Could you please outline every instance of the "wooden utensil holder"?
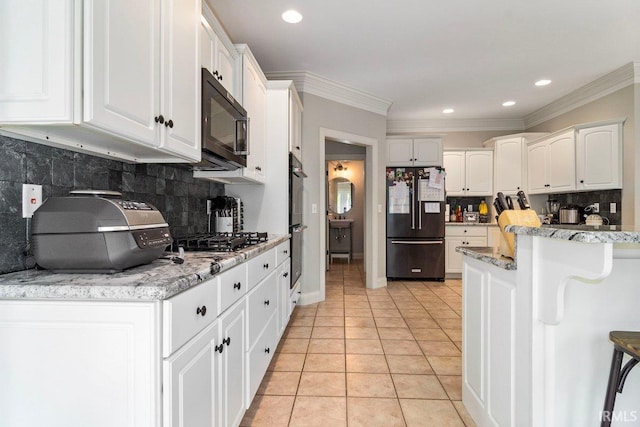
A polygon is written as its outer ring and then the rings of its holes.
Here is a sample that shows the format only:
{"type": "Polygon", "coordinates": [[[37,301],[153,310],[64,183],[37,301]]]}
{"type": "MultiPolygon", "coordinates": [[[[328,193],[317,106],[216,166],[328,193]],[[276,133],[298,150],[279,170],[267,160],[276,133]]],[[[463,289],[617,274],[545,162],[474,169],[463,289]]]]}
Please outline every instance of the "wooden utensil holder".
{"type": "Polygon", "coordinates": [[[501,213],[498,218],[498,224],[501,231],[501,239],[499,249],[500,254],[506,257],[514,258],[515,250],[515,236],[513,232],[506,232],[504,228],[508,225],[517,225],[535,227],[539,227],[541,223],[539,218],[535,211],[531,209],[524,210],[506,210],[501,213]]]}

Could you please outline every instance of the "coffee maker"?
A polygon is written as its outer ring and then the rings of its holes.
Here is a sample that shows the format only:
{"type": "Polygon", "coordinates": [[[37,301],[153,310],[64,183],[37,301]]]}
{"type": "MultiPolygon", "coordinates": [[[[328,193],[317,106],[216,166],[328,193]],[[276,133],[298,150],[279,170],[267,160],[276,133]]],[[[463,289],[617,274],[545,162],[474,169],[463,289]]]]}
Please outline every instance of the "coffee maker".
{"type": "Polygon", "coordinates": [[[554,224],[559,223],[559,216],[560,202],[555,199],[550,199],[546,201],[546,208],[547,214],[546,218],[545,223],[554,224]]]}

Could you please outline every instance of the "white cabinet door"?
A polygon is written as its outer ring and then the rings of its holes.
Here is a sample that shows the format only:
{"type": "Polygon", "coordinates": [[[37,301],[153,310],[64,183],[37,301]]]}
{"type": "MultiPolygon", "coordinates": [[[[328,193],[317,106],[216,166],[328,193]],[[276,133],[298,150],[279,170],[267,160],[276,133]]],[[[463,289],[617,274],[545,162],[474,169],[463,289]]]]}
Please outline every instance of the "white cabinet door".
{"type": "Polygon", "coordinates": [[[462,254],[455,251],[456,247],[463,246],[465,241],[463,237],[445,237],[445,273],[462,273],[462,254]]]}
{"type": "Polygon", "coordinates": [[[200,129],[201,113],[201,83],[200,60],[200,19],[202,7],[200,0],[183,0],[179,2],[163,2],[163,35],[161,41],[163,64],[161,106],[161,114],[165,116],[164,130],[160,129],[161,141],[161,148],[182,157],[199,161],[201,141],[200,129]]]}
{"type": "Polygon", "coordinates": [[[256,64],[246,55],[243,59],[243,90],[244,106],[249,117],[249,154],[247,157],[246,173],[248,177],[252,178],[259,182],[264,182],[264,178],[266,174],[265,153],[266,131],[266,88],[261,77],[262,73],[256,64]]]}
{"type": "Polygon", "coordinates": [[[446,173],[445,187],[448,196],[460,196],[466,194],[465,167],[466,164],[465,151],[448,151],[443,153],[443,163],[446,173]]]}
{"type": "Polygon", "coordinates": [[[423,167],[430,166],[442,166],[442,142],[441,138],[421,138],[413,140],[413,150],[414,166],[419,166],[423,167]]]}
{"type": "Polygon", "coordinates": [[[562,192],[575,190],[575,132],[572,130],[552,138],[548,142],[549,149],[548,156],[549,165],[548,172],[548,190],[552,192],[562,192]]]}
{"type": "Polygon", "coordinates": [[[177,426],[210,427],[216,425],[215,421],[218,380],[215,367],[216,345],[222,345],[218,342],[218,325],[216,321],[163,362],[163,374],[164,426],[177,426]]]}
{"type": "Polygon", "coordinates": [[[466,173],[465,171],[466,189],[466,196],[484,196],[493,194],[493,151],[467,151],[465,159],[466,173]]]}
{"type": "Polygon", "coordinates": [[[465,401],[469,400],[474,402],[477,407],[486,409],[486,383],[487,379],[485,342],[487,334],[486,327],[486,311],[487,307],[486,300],[486,275],[480,270],[467,264],[463,278],[463,309],[464,313],[462,330],[463,336],[463,388],[470,391],[469,395],[464,396],[465,401]]]}
{"type": "Polygon", "coordinates": [[[236,56],[231,52],[227,48],[215,32],[209,20],[215,20],[212,13],[205,4],[203,7],[203,14],[200,24],[200,59],[201,67],[207,68],[208,71],[217,78],[220,83],[235,97],[235,62],[236,56]]]}
{"type": "Polygon", "coordinates": [[[521,137],[506,139],[496,141],[494,151],[495,168],[494,169],[494,182],[495,192],[502,192],[506,195],[515,195],[519,191],[524,189],[525,177],[523,163],[523,142],[521,137]]]}
{"type": "Polygon", "coordinates": [[[144,0],[132,2],[127,0],[116,0],[106,1],[95,0],[84,2],[84,121],[94,127],[152,146],[159,146],[159,127],[154,119],[167,114],[161,110],[160,97],[160,47],[161,3],[157,0],[144,0]]]}
{"type": "Polygon", "coordinates": [[[44,123],[71,122],[73,118],[73,84],[77,77],[74,72],[74,12],[74,0],[60,0],[54,5],[47,1],[27,1],[15,0],[0,2],[0,28],[2,28],[2,47],[0,51],[0,60],[2,67],[0,74],[0,123],[40,122],[44,123]]]}
{"type": "Polygon", "coordinates": [[[235,97],[234,89],[235,85],[235,57],[218,37],[216,44],[215,58],[216,69],[218,72],[218,79],[223,86],[235,97]]]}
{"type": "Polygon", "coordinates": [[[290,303],[289,299],[290,291],[290,259],[288,258],[281,264],[279,274],[279,297],[278,304],[279,318],[278,337],[281,337],[289,321],[289,315],[290,303]]]}
{"type": "Polygon", "coordinates": [[[294,90],[290,90],[289,95],[289,151],[295,155],[300,160],[302,160],[302,106],[298,95],[294,90]]]}
{"type": "Polygon", "coordinates": [[[242,299],[234,306],[224,313],[218,320],[220,327],[220,341],[224,346],[223,351],[216,356],[219,360],[220,371],[221,397],[220,416],[219,421],[221,426],[239,426],[245,411],[246,381],[246,359],[245,334],[247,318],[245,308],[245,303],[242,299]]]}
{"type": "Polygon", "coordinates": [[[387,140],[387,166],[413,166],[413,139],[395,139],[393,140],[387,140]]]}
{"type": "Polygon", "coordinates": [[[528,190],[529,194],[541,194],[547,192],[548,180],[548,147],[546,142],[542,141],[528,146],[527,162],[528,190]]]}
{"type": "Polygon", "coordinates": [[[576,149],[576,184],[578,190],[598,190],[622,188],[622,163],[620,129],[619,123],[601,126],[579,129],[577,134],[576,149]]]}

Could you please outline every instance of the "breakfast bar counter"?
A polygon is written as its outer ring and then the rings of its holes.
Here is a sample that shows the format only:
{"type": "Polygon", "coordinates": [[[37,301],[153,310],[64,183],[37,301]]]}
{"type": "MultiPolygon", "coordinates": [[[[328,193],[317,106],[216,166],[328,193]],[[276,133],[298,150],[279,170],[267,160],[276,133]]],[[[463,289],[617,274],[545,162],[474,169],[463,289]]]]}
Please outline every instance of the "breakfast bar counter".
{"type": "MultiPolygon", "coordinates": [[[[463,402],[478,426],[599,426],[613,349],[608,337],[610,330],[640,330],[638,303],[640,299],[640,228],[613,226],[588,227],[584,226],[560,226],[528,227],[511,225],[506,229],[516,234],[515,259],[504,258],[493,248],[457,248],[464,255],[463,274],[463,402]]],[[[617,397],[613,418],[627,425],[640,425],[640,377],[631,373],[622,394],[617,397]]]]}

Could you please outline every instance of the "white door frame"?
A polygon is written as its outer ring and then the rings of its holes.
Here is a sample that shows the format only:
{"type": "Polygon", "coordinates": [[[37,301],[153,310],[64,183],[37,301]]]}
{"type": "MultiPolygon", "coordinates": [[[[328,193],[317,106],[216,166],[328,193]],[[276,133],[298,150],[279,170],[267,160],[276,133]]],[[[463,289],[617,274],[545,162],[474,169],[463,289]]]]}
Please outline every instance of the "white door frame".
{"type": "MultiPolygon", "coordinates": [[[[325,142],[327,138],[333,139],[343,143],[365,146],[366,150],[365,167],[365,220],[364,237],[365,257],[366,288],[375,288],[385,285],[378,280],[378,252],[379,248],[378,233],[378,217],[377,213],[378,199],[378,181],[375,177],[378,163],[378,140],[373,138],[321,127],[319,133],[318,154],[323,163],[323,167],[319,171],[318,182],[323,183],[319,186],[320,192],[319,197],[326,209],[326,189],[324,184],[326,180],[324,163],[325,159],[325,142]]],[[[326,252],[326,217],[320,223],[319,243],[320,247],[320,264],[321,275],[320,280],[320,292],[321,300],[325,300],[325,290],[326,252]]]]}

